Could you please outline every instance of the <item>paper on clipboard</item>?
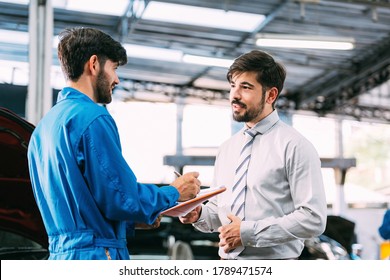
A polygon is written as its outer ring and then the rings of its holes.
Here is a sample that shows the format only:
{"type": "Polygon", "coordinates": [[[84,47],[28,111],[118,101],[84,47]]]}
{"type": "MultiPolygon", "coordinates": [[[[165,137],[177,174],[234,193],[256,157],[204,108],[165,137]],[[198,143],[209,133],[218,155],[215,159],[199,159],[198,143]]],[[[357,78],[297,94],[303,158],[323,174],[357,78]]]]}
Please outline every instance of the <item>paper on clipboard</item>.
{"type": "Polygon", "coordinates": [[[210,198],[223,192],[226,190],[226,187],[218,187],[220,188],[215,188],[202,191],[193,199],[184,202],[180,202],[176,205],[160,213],[163,214],[161,215],[176,217],[183,216],[185,215],[202,203],[210,198]]]}

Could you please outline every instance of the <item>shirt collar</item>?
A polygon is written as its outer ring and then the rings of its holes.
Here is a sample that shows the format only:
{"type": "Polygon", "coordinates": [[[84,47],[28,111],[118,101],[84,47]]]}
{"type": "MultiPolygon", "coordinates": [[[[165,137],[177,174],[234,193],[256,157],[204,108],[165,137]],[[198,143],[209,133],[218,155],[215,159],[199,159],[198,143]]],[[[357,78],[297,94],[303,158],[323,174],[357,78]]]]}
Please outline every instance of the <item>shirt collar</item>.
{"type": "Polygon", "coordinates": [[[71,87],[65,87],[58,93],[57,102],[57,103],[63,100],[68,99],[83,99],[91,102],[95,102],[88,97],[88,96],[81,92],[71,87]]]}
{"type": "MultiPolygon", "coordinates": [[[[259,134],[264,134],[274,126],[279,120],[280,119],[276,109],[272,111],[273,112],[263,119],[256,124],[255,125],[252,129],[256,130],[259,134]]],[[[247,129],[247,126],[245,126],[245,129],[247,129]]]]}

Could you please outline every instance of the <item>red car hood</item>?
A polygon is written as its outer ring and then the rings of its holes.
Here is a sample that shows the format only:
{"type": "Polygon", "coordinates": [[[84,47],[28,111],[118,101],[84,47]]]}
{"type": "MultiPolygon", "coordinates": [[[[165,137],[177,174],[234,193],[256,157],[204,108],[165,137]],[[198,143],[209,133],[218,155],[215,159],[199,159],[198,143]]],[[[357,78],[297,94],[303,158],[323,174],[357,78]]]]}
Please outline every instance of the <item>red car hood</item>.
{"type": "Polygon", "coordinates": [[[30,137],[35,127],[22,118],[7,109],[0,107],[0,229],[16,233],[24,236],[38,243],[47,249],[47,236],[40,213],[36,204],[33,194],[29,176],[27,157],[27,148],[30,137]]]}

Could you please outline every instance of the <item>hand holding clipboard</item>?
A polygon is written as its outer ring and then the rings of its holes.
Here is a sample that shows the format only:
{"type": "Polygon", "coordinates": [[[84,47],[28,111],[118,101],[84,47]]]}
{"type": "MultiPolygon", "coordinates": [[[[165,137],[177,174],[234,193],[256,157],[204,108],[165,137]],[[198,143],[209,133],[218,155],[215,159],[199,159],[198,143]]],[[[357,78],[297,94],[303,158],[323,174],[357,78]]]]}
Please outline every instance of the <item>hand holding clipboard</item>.
{"type": "Polygon", "coordinates": [[[218,188],[215,188],[201,191],[196,197],[187,201],[178,203],[177,205],[170,208],[160,213],[162,214],[162,215],[175,217],[184,216],[199,205],[210,198],[223,192],[226,190],[226,187],[222,187],[218,188]]]}

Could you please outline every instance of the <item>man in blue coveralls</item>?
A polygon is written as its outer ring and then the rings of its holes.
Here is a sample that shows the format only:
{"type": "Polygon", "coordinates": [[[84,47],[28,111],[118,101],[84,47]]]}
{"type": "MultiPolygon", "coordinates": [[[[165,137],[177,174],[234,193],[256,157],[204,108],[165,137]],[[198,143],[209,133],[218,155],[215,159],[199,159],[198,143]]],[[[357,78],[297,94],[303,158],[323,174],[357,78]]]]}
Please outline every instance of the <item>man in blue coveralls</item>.
{"type": "Polygon", "coordinates": [[[136,224],[158,224],[159,213],[181,201],[193,198],[199,191],[200,183],[197,172],[190,172],[178,178],[169,186],[160,187],[150,184],[140,184],[123,157],[117,127],[112,117],[101,104],[109,104],[112,99],[112,90],[120,82],[116,72],[118,67],[127,63],[126,51],[121,44],[99,30],[91,28],[74,28],[65,30],[59,35],[58,55],[67,83],[58,96],[57,102],[38,124],[30,140],[28,151],[29,168],[34,194],[48,234],[49,242],[50,259],[130,259],[126,241],[126,232],[134,230],[136,224]]]}

